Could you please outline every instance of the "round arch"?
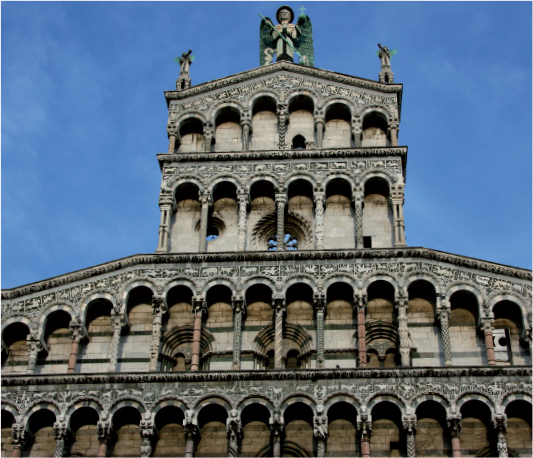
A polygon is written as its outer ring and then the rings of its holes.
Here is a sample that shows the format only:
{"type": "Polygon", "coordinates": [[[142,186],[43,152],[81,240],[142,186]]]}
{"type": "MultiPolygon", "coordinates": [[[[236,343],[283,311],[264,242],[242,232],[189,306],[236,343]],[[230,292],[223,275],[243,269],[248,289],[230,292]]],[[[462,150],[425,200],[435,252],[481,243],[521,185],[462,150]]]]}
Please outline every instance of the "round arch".
{"type": "Polygon", "coordinates": [[[292,394],[287,397],[281,401],[280,406],[280,410],[282,417],[283,417],[287,408],[294,404],[299,403],[305,404],[311,408],[313,415],[317,415],[316,404],[314,400],[309,396],[301,394],[296,395],[292,394]]]}

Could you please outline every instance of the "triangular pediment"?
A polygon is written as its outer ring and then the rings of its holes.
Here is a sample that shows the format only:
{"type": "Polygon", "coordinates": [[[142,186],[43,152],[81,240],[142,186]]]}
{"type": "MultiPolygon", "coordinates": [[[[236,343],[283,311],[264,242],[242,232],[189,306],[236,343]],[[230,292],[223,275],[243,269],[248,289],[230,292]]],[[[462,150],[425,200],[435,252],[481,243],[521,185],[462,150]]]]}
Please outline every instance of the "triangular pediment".
{"type": "Polygon", "coordinates": [[[208,110],[212,104],[222,101],[244,102],[253,92],[265,89],[274,90],[282,98],[293,94],[300,89],[314,94],[322,100],[332,98],[347,98],[361,105],[397,105],[399,113],[401,106],[402,84],[387,84],[317,68],[308,67],[288,62],[278,62],[198,85],[185,90],[177,91],[166,91],[165,96],[170,109],[179,112],[191,109],[196,110],[208,110]]]}

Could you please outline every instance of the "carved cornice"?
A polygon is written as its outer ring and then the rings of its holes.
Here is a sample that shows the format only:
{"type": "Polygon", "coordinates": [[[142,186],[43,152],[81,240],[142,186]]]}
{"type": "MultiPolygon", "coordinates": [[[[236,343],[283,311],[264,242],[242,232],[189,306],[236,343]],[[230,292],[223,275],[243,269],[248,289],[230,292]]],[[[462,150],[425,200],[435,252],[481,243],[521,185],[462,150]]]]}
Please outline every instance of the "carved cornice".
{"type": "Polygon", "coordinates": [[[403,88],[403,84],[387,84],[348,75],[338,73],[327,70],[302,66],[293,63],[283,62],[272,64],[254,69],[194,86],[188,89],[181,91],[165,91],[165,97],[168,103],[172,100],[181,100],[211,91],[225,88],[257,78],[284,70],[290,72],[343,84],[350,86],[378,91],[386,93],[397,93],[399,109],[401,106],[401,100],[403,88]]]}
{"type": "Polygon", "coordinates": [[[39,282],[34,283],[11,289],[2,290],[2,299],[10,299],[46,290],[77,281],[83,280],[129,267],[150,264],[203,263],[260,261],[262,262],[277,261],[335,260],[419,258],[448,263],[455,266],[465,267],[521,279],[531,281],[533,276],[531,270],[513,267],[421,247],[402,248],[363,249],[347,250],[300,250],[279,252],[275,251],[230,252],[212,253],[156,254],[139,254],[113,261],[90,268],[73,272],[39,282]]]}
{"type": "Polygon", "coordinates": [[[400,147],[353,148],[293,150],[273,150],[242,152],[233,152],[181,153],[171,154],[165,153],[156,155],[161,166],[165,163],[192,162],[235,161],[244,161],[272,159],[278,160],[283,159],[299,159],[332,158],[367,157],[378,156],[398,156],[402,158],[403,166],[405,171],[408,149],[405,145],[400,147]]]}
{"type": "Polygon", "coordinates": [[[11,375],[2,376],[1,383],[3,387],[15,386],[91,384],[104,383],[144,383],[224,381],[255,380],[294,380],[345,379],[405,378],[426,377],[483,377],[510,376],[531,378],[533,371],[529,366],[501,367],[400,367],[387,369],[379,368],[331,369],[274,370],[262,371],[195,371],[147,373],[136,372],[88,374],[11,375]]]}

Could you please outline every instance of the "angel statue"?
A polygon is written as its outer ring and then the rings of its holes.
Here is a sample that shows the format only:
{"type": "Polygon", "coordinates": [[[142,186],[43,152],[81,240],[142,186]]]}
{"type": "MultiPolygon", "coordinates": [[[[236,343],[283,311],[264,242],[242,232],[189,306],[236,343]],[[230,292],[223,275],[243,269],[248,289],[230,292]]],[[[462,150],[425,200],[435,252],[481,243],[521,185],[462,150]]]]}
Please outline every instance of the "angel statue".
{"type": "Polygon", "coordinates": [[[189,73],[191,63],[194,61],[195,57],[191,55],[192,51],[193,50],[190,50],[186,53],[182,53],[182,57],[177,57],[176,56],[175,61],[180,64],[180,74],[187,73],[189,73]]]}
{"type": "Polygon", "coordinates": [[[260,26],[260,65],[263,66],[272,63],[274,52],[276,55],[276,61],[285,61],[294,62],[294,54],[299,56],[299,64],[314,67],[314,54],[312,34],[312,26],[309,17],[303,13],[304,7],[300,8],[301,12],[296,25],[292,23],[294,16],[293,10],[288,6],[282,6],[277,11],[276,18],[280,24],[274,26],[270,18],[261,16],[262,20],[260,26]]]}
{"type": "Polygon", "coordinates": [[[390,67],[390,60],[395,54],[396,56],[397,51],[396,49],[390,50],[389,50],[387,46],[382,47],[380,43],[378,43],[378,48],[379,46],[380,50],[376,52],[381,61],[381,66],[384,67],[390,67]]]}

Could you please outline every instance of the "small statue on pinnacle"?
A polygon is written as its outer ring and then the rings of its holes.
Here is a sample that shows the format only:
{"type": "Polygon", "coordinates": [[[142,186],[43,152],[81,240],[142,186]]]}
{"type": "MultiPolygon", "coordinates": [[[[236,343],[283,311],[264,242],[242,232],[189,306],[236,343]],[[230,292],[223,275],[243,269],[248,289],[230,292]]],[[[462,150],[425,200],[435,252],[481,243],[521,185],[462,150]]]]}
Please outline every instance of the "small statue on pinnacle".
{"type": "Polygon", "coordinates": [[[394,83],[394,75],[391,69],[390,63],[390,59],[397,53],[397,49],[389,50],[387,46],[382,47],[380,43],[377,44],[380,50],[376,52],[381,61],[381,67],[379,75],[379,81],[385,83],[394,83]]]}
{"type": "Polygon", "coordinates": [[[190,66],[196,57],[191,55],[192,51],[191,49],[186,53],[182,53],[181,57],[176,57],[175,61],[180,64],[180,75],[176,83],[176,89],[179,91],[187,89],[191,86],[191,79],[189,74],[190,70],[190,66]]]}

